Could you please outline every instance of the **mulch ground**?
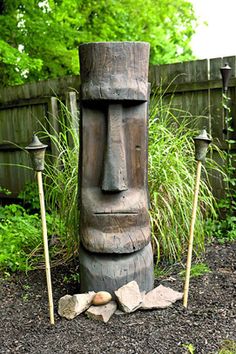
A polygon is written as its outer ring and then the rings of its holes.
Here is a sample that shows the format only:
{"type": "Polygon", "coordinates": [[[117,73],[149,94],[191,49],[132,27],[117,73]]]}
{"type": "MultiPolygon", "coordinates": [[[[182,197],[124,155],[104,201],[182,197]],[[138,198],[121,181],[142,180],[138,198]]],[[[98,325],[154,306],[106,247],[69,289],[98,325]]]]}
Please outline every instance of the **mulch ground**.
{"type": "MultiPolygon", "coordinates": [[[[26,274],[20,273],[2,281],[1,291],[0,338],[0,354],[11,353],[49,354],[79,353],[115,353],[119,354],[124,353],[166,354],[191,353],[184,345],[192,344],[195,349],[194,354],[203,353],[218,353],[223,341],[228,340],[236,341],[236,243],[226,245],[213,245],[208,248],[203,261],[209,265],[211,273],[192,279],[190,283],[189,306],[187,310],[179,302],[164,310],[140,311],[126,315],[114,315],[107,324],[89,319],[83,314],[70,321],[59,317],[56,311],[58,300],[62,295],[77,293],[76,283],[71,281],[71,265],[67,267],[59,267],[52,270],[53,292],[55,307],[55,326],[50,326],[48,316],[47,294],[45,276],[45,272],[41,270],[33,271],[26,274]]],[[[183,281],[173,268],[172,274],[156,280],[156,286],[160,283],[175,290],[182,291],[183,287],[183,281]]]]}

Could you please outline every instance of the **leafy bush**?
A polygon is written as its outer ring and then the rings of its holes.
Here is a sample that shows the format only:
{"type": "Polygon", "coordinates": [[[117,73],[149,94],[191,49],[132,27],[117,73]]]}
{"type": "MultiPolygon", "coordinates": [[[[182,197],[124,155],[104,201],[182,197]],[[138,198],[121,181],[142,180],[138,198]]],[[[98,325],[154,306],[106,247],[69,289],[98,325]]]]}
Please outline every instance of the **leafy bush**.
{"type": "Polygon", "coordinates": [[[31,210],[29,211],[36,210],[40,210],[40,206],[38,190],[37,183],[35,182],[30,182],[32,183],[27,183],[22,191],[18,194],[18,198],[22,200],[24,204],[24,206],[27,206],[27,209],[31,210]]]}
{"type": "MultiPolygon", "coordinates": [[[[26,271],[32,269],[43,261],[43,248],[41,219],[38,214],[29,215],[21,205],[12,204],[4,207],[0,207],[0,247],[1,251],[0,258],[0,268],[9,270],[11,271],[22,270],[26,271]]],[[[63,236],[63,228],[60,221],[56,216],[47,214],[47,224],[49,239],[55,238],[59,234],[63,236]]],[[[58,246],[55,242],[50,242],[55,245],[50,248],[52,256],[57,254],[58,248],[61,249],[61,244],[58,246]]]]}
{"type": "Polygon", "coordinates": [[[26,82],[65,76],[79,73],[78,56],[78,44],[82,43],[100,41],[148,41],[151,46],[151,62],[160,64],[186,60],[193,58],[190,43],[196,23],[193,6],[190,1],[182,0],[146,0],[144,8],[142,0],[85,0],[75,1],[67,0],[53,1],[5,0],[1,2],[0,43],[0,58],[1,66],[0,77],[1,85],[14,85],[26,82]],[[22,45],[23,50],[19,50],[22,45]]]}
{"type": "Polygon", "coordinates": [[[28,270],[32,268],[32,260],[29,260],[29,256],[30,252],[41,244],[41,229],[40,220],[37,215],[29,215],[25,212],[24,208],[18,205],[13,204],[5,207],[0,207],[0,246],[1,250],[0,259],[0,264],[2,268],[8,268],[13,271],[18,270],[28,270]]]}
{"type": "Polygon", "coordinates": [[[0,193],[7,195],[10,195],[11,193],[7,188],[0,186],[0,193]]]}
{"type": "Polygon", "coordinates": [[[215,238],[218,242],[222,244],[227,242],[231,242],[235,240],[236,240],[236,216],[228,214],[226,214],[226,216],[222,218],[218,215],[216,218],[210,219],[210,218],[206,221],[205,226],[205,232],[208,236],[211,239],[215,238]]]}

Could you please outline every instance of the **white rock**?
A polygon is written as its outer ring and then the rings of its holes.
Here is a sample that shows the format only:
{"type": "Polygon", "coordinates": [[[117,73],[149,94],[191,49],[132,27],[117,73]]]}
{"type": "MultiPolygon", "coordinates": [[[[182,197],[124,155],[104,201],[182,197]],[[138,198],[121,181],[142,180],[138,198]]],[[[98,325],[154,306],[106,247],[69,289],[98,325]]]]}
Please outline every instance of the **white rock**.
{"type": "Polygon", "coordinates": [[[159,286],[147,293],[144,297],[143,303],[142,304],[141,309],[150,309],[165,308],[169,306],[173,303],[183,298],[183,293],[181,292],[175,291],[168,287],[162,286],[164,285],[159,285],[159,286]]]}
{"type": "Polygon", "coordinates": [[[95,305],[104,305],[111,301],[112,299],[112,295],[108,292],[104,291],[100,291],[96,293],[92,301],[92,304],[95,305]]]}
{"type": "Polygon", "coordinates": [[[66,295],[62,297],[59,299],[58,308],[58,312],[61,317],[65,317],[69,320],[74,318],[80,314],[81,313],[88,309],[92,302],[95,292],[90,292],[88,293],[80,294],[76,294],[72,296],[70,295],[66,295]]]}
{"type": "Polygon", "coordinates": [[[136,281],[131,281],[114,292],[116,296],[119,306],[119,308],[123,311],[127,313],[129,313],[133,312],[140,307],[143,301],[143,294],[140,293],[139,287],[136,281]]]}
{"type": "Polygon", "coordinates": [[[86,311],[86,315],[90,318],[97,320],[104,321],[102,322],[107,323],[116,310],[117,308],[117,303],[114,301],[110,301],[108,304],[99,306],[92,306],[86,311]]]}

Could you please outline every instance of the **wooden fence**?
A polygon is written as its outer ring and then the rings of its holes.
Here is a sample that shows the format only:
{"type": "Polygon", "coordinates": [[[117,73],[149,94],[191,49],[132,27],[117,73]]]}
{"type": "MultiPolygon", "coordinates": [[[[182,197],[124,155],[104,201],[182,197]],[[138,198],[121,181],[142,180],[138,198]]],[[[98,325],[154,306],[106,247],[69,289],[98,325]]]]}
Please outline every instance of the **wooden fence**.
{"type": "MultiPolygon", "coordinates": [[[[25,184],[33,179],[33,171],[26,166],[31,166],[28,154],[22,149],[31,142],[33,132],[42,131],[42,125],[52,132],[59,129],[58,122],[59,109],[58,98],[64,102],[76,121],[78,118],[77,93],[79,89],[80,81],[78,76],[74,76],[28,84],[24,85],[0,89],[0,187],[6,188],[12,192],[10,198],[15,197],[23,188],[25,184]],[[25,166],[27,167],[19,167],[19,165],[25,166]]],[[[42,141],[50,146],[46,150],[54,156],[56,152],[55,147],[47,140],[42,141]]]]}
{"type": "MultiPolygon", "coordinates": [[[[58,104],[57,97],[64,101],[76,120],[78,120],[78,94],[80,82],[78,75],[57,79],[32,83],[20,86],[10,87],[0,89],[0,187],[5,187],[11,191],[14,198],[28,181],[32,180],[32,171],[26,168],[17,167],[17,163],[30,167],[29,156],[21,149],[29,144],[33,132],[41,130],[41,125],[46,126],[48,130],[58,129],[58,104]]],[[[236,126],[236,56],[224,58],[219,58],[208,60],[200,60],[174,64],[150,67],[150,80],[153,89],[162,87],[164,103],[171,105],[177,115],[182,115],[184,110],[190,113],[189,118],[194,120],[199,129],[206,127],[213,137],[216,144],[222,149],[226,148],[223,132],[224,122],[222,108],[222,82],[219,68],[226,62],[232,67],[232,74],[229,86],[230,107],[234,126],[236,126]]],[[[223,184],[221,179],[217,174],[213,174],[212,180],[215,196],[221,197],[223,189],[223,184]]],[[[45,141],[49,146],[49,152],[55,153],[54,148],[49,141],[45,141]]],[[[213,158],[220,160],[216,152],[213,158]]]]}
{"type": "MultiPolygon", "coordinates": [[[[185,115],[189,111],[189,119],[192,119],[194,125],[200,129],[205,127],[211,135],[213,139],[213,143],[223,150],[227,149],[225,138],[223,131],[225,127],[223,110],[222,105],[222,81],[220,69],[227,62],[232,69],[228,92],[230,113],[232,120],[232,127],[234,131],[231,135],[232,139],[236,140],[235,130],[236,126],[236,55],[231,57],[219,58],[192,61],[167,65],[156,66],[150,67],[150,76],[153,87],[163,87],[164,97],[164,103],[169,104],[176,115],[185,115]]],[[[224,194],[224,183],[220,174],[214,171],[211,174],[211,183],[214,193],[217,198],[221,198],[224,194]]],[[[213,155],[214,160],[221,164],[222,162],[218,153],[214,150],[213,155]]]]}

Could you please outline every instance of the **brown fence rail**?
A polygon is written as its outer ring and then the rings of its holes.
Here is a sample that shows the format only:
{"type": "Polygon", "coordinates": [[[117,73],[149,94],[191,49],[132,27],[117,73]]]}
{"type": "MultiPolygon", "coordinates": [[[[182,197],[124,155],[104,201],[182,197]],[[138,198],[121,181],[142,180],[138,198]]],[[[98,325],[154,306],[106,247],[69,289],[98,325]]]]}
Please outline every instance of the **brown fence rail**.
{"type": "MultiPolygon", "coordinates": [[[[43,125],[50,129],[59,129],[57,120],[58,112],[58,98],[65,103],[76,119],[78,119],[78,94],[80,82],[78,75],[62,78],[0,89],[0,186],[8,189],[12,192],[11,196],[15,197],[23,188],[26,182],[32,180],[32,170],[16,166],[19,165],[30,166],[28,155],[22,150],[30,142],[33,132],[41,130],[43,125]]],[[[196,123],[199,128],[206,127],[213,137],[218,146],[224,149],[226,148],[223,132],[224,124],[222,105],[222,82],[219,68],[226,62],[232,67],[232,73],[229,85],[230,108],[234,127],[236,126],[236,56],[231,57],[192,61],[188,62],[150,67],[150,81],[153,89],[162,87],[164,101],[178,112],[186,111],[191,113],[191,117],[196,117],[196,123]]],[[[223,185],[221,178],[216,173],[212,178],[212,183],[216,197],[222,195],[223,185]]],[[[45,142],[49,145],[49,152],[56,153],[49,140],[45,142]]],[[[214,159],[219,159],[216,152],[214,159]]]]}

